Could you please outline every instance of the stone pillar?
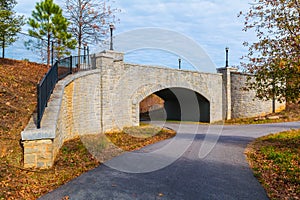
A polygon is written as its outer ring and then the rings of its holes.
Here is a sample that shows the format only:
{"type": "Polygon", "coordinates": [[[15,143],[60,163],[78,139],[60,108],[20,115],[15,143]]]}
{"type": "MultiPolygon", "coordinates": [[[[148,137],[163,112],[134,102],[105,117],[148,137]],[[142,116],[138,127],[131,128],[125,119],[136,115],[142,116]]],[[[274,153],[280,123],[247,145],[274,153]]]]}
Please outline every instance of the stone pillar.
{"type": "Polygon", "coordinates": [[[50,139],[45,139],[43,140],[42,140],[23,141],[24,153],[24,168],[37,168],[44,169],[52,167],[54,159],[53,156],[53,141],[50,139]]]}
{"type": "Polygon", "coordinates": [[[94,58],[95,60],[96,58],[95,64],[96,62],[96,68],[107,67],[112,67],[116,61],[123,61],[124,59],[124,53],[117,52],[109,50],[107,50],[100,52],[101,53],[95,55],[94,58]]]}
{"type": "Polygon", "coordinates": [[[225,119],[231,119],[232,114],[231,111],[232,113],[231,94],[231,72],[235,72],[239,69],[230,67],[226,67],[224,68],[218,68],[217,71],[218,73],[222,73],[223,75],[223,95],[223,113],[225,113],[225,119]]]}
{"type": "Polygon", "coordinates": [[[100,110],[101,132],[103,133],[107,131],[114,129],[116,126],[115,120],[113,114],[114,114],[112,109],[113,105],[111,105],[112,101],[112,97],[115,91],[113,91],[115,82],[118,80],[120,68],[119,66],[124,64],[123,59],[124,61],[124,55],[123,53],[107,50],[95,55],[96,63],[96,68],[100,70],[100,106],[100,110]]]}

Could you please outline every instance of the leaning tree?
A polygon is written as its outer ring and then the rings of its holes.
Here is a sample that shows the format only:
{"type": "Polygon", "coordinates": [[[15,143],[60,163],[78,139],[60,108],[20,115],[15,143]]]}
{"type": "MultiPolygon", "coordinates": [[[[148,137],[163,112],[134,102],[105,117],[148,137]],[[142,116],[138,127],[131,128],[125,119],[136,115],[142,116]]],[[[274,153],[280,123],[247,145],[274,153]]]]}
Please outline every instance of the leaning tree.
{"type": "Polygon", "coordinates": [[[21,31],[22,26],[25,24],[24,21],[24,16],[20,15],[16,15],[15,11],[13,10],[16,4],[17,4],[16,0],[0,0],[0,45],[2,48],[2,58],[6,57],[5,56],[5,48],[13,43],[18,39],[17,34],[17,33],[21,31]]]}
{"type": "Polygon", "coordinates": [[[246,61],[243,65],[247,72],[253,74],[255,78],[248,82],[250,88],[256,90],[257,97],[264,99],[276,99],[280,101],[295,101],[299,99],[300,95],[300,0],[254,0],[246,14],[241,12],[239,16],[244,16],[244,31],[253,30],[256,32],[258,42],[250,43],[245,42],[244,45],[249,47],[248,55],[245,56],[246,61]]]}

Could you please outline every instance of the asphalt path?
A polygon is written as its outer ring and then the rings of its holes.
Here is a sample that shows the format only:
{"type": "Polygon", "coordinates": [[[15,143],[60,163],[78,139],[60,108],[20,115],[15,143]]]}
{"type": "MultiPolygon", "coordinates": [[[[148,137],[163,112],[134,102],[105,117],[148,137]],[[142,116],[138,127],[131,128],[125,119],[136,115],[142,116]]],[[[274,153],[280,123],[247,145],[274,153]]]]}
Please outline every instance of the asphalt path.
{"type": "Polygon", "coordinates": [[[199,199],[238,200],[246,199],[253,200],[261,200],[268,199],[266,193],[254,176],[247,163],[244,153],[247,144],[256,138],[265,135],[291,129],[300,129],[300,122],[256,125],[221,126],[167,123],[162,125],[178,131],[178,135],[173,139],[163,141],[145,148],[139,151],[132,153],[127,152],[86,173],[40,198],[43,200],[54,200],[66,197],[77,200],[110,199],[143,199],[147,200],[156,199],[188,199],[195,200],[199,199]]]}

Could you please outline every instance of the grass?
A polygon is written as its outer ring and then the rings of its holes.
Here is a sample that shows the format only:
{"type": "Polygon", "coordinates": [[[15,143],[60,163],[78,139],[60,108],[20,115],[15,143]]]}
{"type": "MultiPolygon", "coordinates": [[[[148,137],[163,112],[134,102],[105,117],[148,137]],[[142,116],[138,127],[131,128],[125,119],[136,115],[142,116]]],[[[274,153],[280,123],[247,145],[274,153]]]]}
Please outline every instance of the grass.
{"type": "MultiPolygon", "coordinates": [[[[5,190],[7,195],[13,193],[16,191],[25,193],[27,191],[22,190],[19,186],[23,181],[23,179],[19,178],[22,165],[22,157],[23,159],[22,149],[19,142],[20,140],[20,133],[25,127],[31,115],[35,109],[36,103],[36,85],[37,83],[47,71],[46,66],[26,61],[18,61],[7,59],[0,59],[0,148],[0,199],[8,199],[4,193],[5,190]],[[14,188],[10,188],[11,184],[16,186],[14,188]]],[[[24,185],[28,184],[26,181],[24,185]]]]}
{"type": "Polygon", "coordinates": [[[281,199],[299,199],[300,195],[300,130],[294,130],[270,135],[259,138],[249,145],[246,151],[247,158],[252,168],[255,175],[261,183],[267,192],[270,199],[278,200],[281,199]]]}
{"type": "Polygon", "coordinates": [[[166,129],[161,129],[161,128],[149,125],[144,125],[139,127],[128,127],[121,131],[113,131],[103,134],[89,135],[81,137],[81,140],[90,153],[101,162],[104,162],[127,151],[132,151],[137,150],[148,145],[153,144],[159,141],[171,138],[175,136],[176,132],[172,130],[166,129]]]}
{"type": "Polygon", "coordinates": [[[36,199],[42,195],[56,188],[74,178],[78,176],[84,172],[94,168],[100,164],[96,159],[91,156],[82,143],[79,138],[65,143],[58,155],[53,168],[46,170],[23,169],[21,164],[17,165],[14,165],[6,163],[1,163],[0,190],[0,199],[36,199]]]}

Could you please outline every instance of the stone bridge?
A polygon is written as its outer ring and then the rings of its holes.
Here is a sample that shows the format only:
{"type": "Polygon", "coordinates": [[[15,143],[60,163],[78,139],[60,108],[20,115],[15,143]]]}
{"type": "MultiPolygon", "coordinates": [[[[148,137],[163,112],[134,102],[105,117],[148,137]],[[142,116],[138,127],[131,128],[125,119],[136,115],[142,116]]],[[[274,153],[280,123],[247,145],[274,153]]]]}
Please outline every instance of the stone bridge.
{"type": "MultiPolygon", "coordinates": [[[[217,122],[226,119],[241,117],[249,117],[266,114],[272,111],[272,102],[268,101],[265,102],[254,100],[254,92],[242,90],[248,75],[238,73],[235,69],[229,68],[218,69],[218,73],[204,73],[200,72],[124,63],[122,53],[106,51],[92,57],[92,63],[98,69],[71,75],[59,82],[54,91],[46,109],[41,124],[42,129],[36,129],[33,118],[21,135],[24,148],[24,167],[33,167],[44,168],[51,167],[60,148],[64,142],[79,135],[103,133],[110,130],[119,129],[128,126],[138,126],[140,122],[140,102],[151,94],[156,94],[164,100],[165,119],[210,122],[217,122]]],[[[281,109],[285,105],[277,103],[277,108],[281,109]]]]}

